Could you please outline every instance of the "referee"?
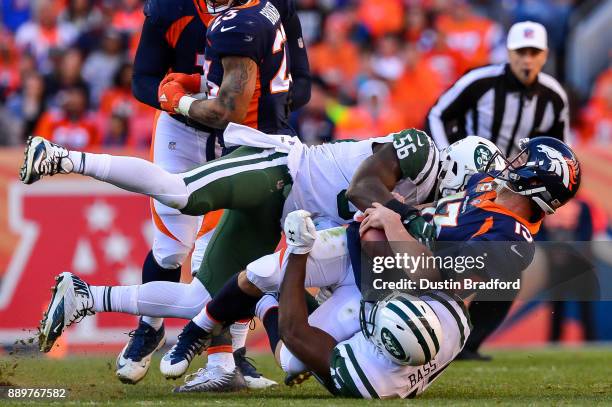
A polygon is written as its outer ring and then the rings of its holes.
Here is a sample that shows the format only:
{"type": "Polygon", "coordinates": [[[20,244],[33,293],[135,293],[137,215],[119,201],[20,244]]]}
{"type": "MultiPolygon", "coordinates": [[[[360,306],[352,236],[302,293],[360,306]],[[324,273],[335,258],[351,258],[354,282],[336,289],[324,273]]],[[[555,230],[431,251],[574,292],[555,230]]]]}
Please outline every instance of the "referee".
{"type": "MultiPolygon", "coordinates": [[[[508,63],[479,67],[468,72],[443,94],[429,111],[425,127],[440,149],[468,135],[477,135],[491,140],[508,157],[518,151],[520,139],[546,135],[565,141],[569,134],[569,108],[566,94],[558,81],[541,71],[548,57],[547,32],[541,24],[529,21],[515,23],[510,29],[507,37],[508,63]]],[[[471,302],[469,310],[474,329],[457,359],[486,360],[491,359],[479,353],[480,344],[501,324],[513,303],[509,301],[476,301],[471,302]]]]}
{"type": "Polygon", "coordinates": [[[551,76],[541,71],[548,57],[547,36],[545,28],[539,23],[527,21],[514,24],[510,29],[507,40],[508,57],[509,63],[483,66],[469,71],[441,96],[428,113],[426,129],[440,149],[468,135],[476,135],[492,140],[507,157],[518,148],[519,139],[546,135],[565,141],[569,134],[569,112],[567,96],[560,84],[551,76]]]}

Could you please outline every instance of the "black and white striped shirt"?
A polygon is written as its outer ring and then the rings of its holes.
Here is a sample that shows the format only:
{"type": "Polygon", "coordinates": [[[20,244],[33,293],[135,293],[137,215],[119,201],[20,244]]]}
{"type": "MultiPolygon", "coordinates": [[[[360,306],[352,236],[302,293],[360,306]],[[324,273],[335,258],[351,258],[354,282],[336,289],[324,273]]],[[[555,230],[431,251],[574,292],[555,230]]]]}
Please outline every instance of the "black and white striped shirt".
{"type": "Polygon", "coordinates": [[[567,141],[569,134],[569,110],[567,96],[560,84],[548,74],[539,73],[536,83],[526,88],[512,73],[508,64],[485,66],[469,71],[441,96],[431,109],[427,117],[426,130],[432,137],[439,148],[444,148],[449,144],[469,135],[476,135],[492,140],[508,157],[517,146],[521,138],[545,135],[567,141]]]}

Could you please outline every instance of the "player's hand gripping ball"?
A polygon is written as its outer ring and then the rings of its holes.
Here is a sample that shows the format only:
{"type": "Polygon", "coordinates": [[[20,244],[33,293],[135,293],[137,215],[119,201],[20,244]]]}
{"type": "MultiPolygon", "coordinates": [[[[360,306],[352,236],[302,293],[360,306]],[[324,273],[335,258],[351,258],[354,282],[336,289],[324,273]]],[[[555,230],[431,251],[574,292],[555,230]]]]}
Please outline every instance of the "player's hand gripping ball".
{"type": "Polygon", "coordinates": [[[310,212],[303,210],[297,210],[288,214],[285,220],[284,227],[284,231],[289,253],[301,254],[305,254],[311,251],[316,239],[317,235],[316,229],[312,220],[310,212]]]}

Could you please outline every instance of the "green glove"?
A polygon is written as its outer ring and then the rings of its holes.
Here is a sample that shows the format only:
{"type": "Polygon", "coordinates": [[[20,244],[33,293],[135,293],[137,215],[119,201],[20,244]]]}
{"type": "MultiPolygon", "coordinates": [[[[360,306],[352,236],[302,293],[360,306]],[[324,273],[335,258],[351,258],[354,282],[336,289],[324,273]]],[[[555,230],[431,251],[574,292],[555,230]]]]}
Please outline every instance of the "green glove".
{"type": "Polygon", "coordinates": [[[417,213],[413,213],[406,218],[403,223],[409,233],[413,237],[418,241],[426,246],[430,249],[432,248],[432,244],[435,240],[436,236],[436,230],[434,226],[429,223],[421,216],[417,213]]]}

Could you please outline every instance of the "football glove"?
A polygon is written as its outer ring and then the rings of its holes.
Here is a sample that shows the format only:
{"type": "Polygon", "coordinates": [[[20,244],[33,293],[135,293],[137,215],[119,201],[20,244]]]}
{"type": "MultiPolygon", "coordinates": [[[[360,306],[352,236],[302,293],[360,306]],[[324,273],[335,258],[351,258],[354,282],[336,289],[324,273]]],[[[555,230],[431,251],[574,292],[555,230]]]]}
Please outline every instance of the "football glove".
{"type": "Polygon", "coordinates": [[[303,210],[299,210],[289,213],[287,216],[284,223],[284,231],[289,253],[300,254],[305,254],[311,251],[316,239],[317,235],[316,229],[312,220],[310,212],[303,210]]]}
{"type": "Polygon", "coordinates": [[[431,249],[436,236],[436,231],[435,227],[426,221],[424,217],[421,216],[417,213],[413,213],[406,218],[403,222],[406,229],[410,234],[413,237],[418,241],[426,246],[431,249]]]}
{"type": "Polygon", "coordinates": [[[202,75],[196,73],[191,75],[182,73],[168,73],[162,80],[160,84],[160,88],[167,83],[172,82],[176,82],[180,84],[185,89],[187,93],[195,94],[205,92],[206,89],[201,87],[203,86],[202,75]]]}
{"type": "Polygon", "coordinates": [[[162,110],[172,113],[178,113],[179,104],[181,97],[186,96],[187,92],[181,84],[177,82],[168,82],[159,86],[158,95],[158,99],[162,110]]]}

